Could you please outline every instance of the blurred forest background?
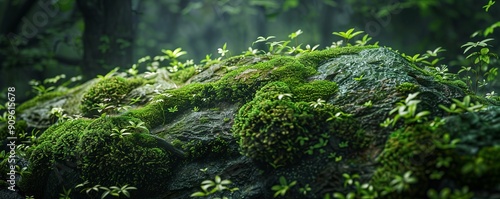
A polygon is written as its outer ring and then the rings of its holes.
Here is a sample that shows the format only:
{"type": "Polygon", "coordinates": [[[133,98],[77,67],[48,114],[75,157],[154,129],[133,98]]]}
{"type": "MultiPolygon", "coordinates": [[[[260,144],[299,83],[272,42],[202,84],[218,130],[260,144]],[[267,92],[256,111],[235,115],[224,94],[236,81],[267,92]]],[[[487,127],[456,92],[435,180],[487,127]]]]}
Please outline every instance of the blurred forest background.
{"type": "MultiPolygon", "coordinates": [[[[483,30],[500,20],[500,5],[493,5],[487,13],[482,7],[489,2],[485,0],[157,0],[153,1],[127,0],[0,0],[0,89],[4,93],[7,86],[16,86],[18,102],[34,96],[37,91],[31,88],[37,82],[28,83],[34,78],[42,85],[44,79],[65,74],[65,78],[57,83],[66,82],[67,85],[78,84],[99,74],[104,74],[119,65],[122,70],[128,68],[140,58],[148,55],[153,56],[161,54],[163,49],[173,49],[180,48],[189,53],[180,59],[193,59],[197,64],[208,54],[217,54],[217,49],[227,43],[227,48],[233,56],[246,50],[258,36],[275,36],[280,40],[286,40],[289,34],[300,29],[304,32],[299,38],[300,43],[313,45],[320,44],[320,50],[341,39],[331,33],[352,28],[365,31],[382,46],[387,46],[409,55],[421,53],[440,47],[446,49],[442,63],[449,65],[450,70],[457,72],[464,63],[465,57],[460,46],[469,41],[476,41],[480,38],[469,38],[476,30],[483,30]]],[[[495,53],[499,53],[499,41],[496,39],[490,42],[495,53]]],[[[499,30],[488,36],[497,39],[499,30]]],[[[262,49],[265,47],[256,45],[252,48],[262,49]]],[[[145,71],[145,67],[138,70],[145,71]]]]}

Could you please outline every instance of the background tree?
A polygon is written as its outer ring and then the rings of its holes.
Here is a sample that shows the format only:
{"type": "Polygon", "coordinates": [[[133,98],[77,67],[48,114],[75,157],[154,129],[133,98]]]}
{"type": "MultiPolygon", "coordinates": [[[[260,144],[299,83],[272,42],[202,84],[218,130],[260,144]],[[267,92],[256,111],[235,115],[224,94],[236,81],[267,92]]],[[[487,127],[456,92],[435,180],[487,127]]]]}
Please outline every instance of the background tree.
{"type": "Polygon", "coordinates": [[[132,46],[134,39],[134,34],[132,20],[132,9],[131,0],[77,0],[77,4],[83,16],[85,23],[85,30],[83,36],[83,44],[84,48],[83,61],[83,65],[88,77],[95,77],[95,75],[100,74],[113,68],[118,66],[123,67],[129,67],[132,63],[132,46]]]}

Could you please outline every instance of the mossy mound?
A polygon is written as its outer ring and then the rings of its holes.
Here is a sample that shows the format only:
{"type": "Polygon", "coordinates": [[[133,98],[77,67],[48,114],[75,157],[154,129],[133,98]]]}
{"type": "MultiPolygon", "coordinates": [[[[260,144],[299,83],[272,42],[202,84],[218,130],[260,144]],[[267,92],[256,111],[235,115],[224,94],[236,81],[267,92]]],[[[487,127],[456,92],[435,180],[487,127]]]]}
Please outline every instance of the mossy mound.
{"type": "Polygon", "coordinates": [[[114,76],[113,77],[105,78],[101,80],[94,85],[87,91],[83,97],[81,105],[81,110],[84,116],[92,116],[97,115],[101,112],[105,113],[116,109],[121,106],[125,103],[126,95],[133,89],[143,84],[145,80],[141,79],[128,79],[120,77],[114,76]]]}
{"type": "MultiPolygon", "coordinates": [[[[135,132],[129,129],[130,135],[116,136],[111,134],[118,132],[112,129],[126,129],[130,125],[130,121],[140,123],[138,119],[126,117],[106,117],[93,120],[85,119],[70,120],[53,126],[45,131],[39,139],[40,144],[29,151],[29,158],[28,174],[22,179],[21,188],[31,194],[37,196],[47,196],[46,190],[58,190],[69,185],[61,181],[47,182],[49,175],[55,175],[50,171],[68,168],[72,171],[61,171],[64,172],[78,172],[81,177],[79,182],[88,181],[89,185],[114,186],[121,186],[125,185],[134,186],[141,190],[135,193],[143,195],[153,195],[166,187],[166,180],[171,174],[172,163],[175,159],[170,152],[158,146],[157,140],[146,133],[135,132]]],[[[68,186],[75,186],[74,183],[68,186]]]]}
{"type": "MultiPolygon", "coordinates": [[[[292,99],[294,95],[286,83],[282,82],[272,82],[261,88],[256,94],[255,99],[241,107],[235,120],[233,127],[233,132],[239,141],[240,148],[243,155],[250,157],[256,160],[270,163],[276,166],[281,165],[285,165],[296,162],[318,139],[328,139],[326,138],[320,138],[320,134],[324,133],[328,134],[334,132],[340,134],[344,131],[333,126],[339,124],[334,121],[328,123],[327,118],[340,110],[329,104],[312,104],[301,101],[295,103],[292,99]]],[[[336,90],[332,84],[332,90],[336,90]]],[[[318,90],[325,89],[320,87],[318,90]]]]}
{"type": "Polygon", "coordinates": [[[158,147],[155,139],[140,133],[134,133],[122,137],[112,136],[113,128],[122,129],[129,125],[129,121],[140,122],[137,119],[124,117],[111,117],[107,118],[99,118],[89,125],[81,137],[78,144],[78,151],[81,158],[81,166],[82,178],[89,181],[92,184],[98,184],[104,186],[127,185],[139,188],[138,194],[143,195],[153,195],[166,187],[166,182],[172,171],[171,167],[174,159],[170,152],[164,150],[158,147]]]}

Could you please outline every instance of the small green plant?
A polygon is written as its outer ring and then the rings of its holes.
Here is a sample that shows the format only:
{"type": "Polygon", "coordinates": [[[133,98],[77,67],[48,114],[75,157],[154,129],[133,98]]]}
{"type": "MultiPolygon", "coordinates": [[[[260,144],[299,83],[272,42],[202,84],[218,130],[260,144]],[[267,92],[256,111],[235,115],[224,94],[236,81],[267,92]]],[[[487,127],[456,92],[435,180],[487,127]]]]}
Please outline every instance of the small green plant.
{"type": "Polygon", "coordinates": [[[329,159],[335,159],[337,154],[335,153],[337,152],[331,152],[328,156],[329,159]]]}
{"type": "Polygon", "coordinates": [[[193,112],[197,112],[201,109],[197,106],[194,106],[193,108],[193,112]]]}
{"type": "Polygon", "coordinates": [[[452,99],[453,102],[455,102],[451,104],[449,108],[445,106],[441,105],[439,105],[439,107],[449,113],[456,114],[466,112],[476,112],[481,110],[484,109],[484,105],[479,103],[471,103],[470,100],[470,96],[465,96],[463,99],[463,101],[460,101],[456,99],[452,99]]]}
{"type": "Polygon", "coordinates": [[[321,99],[322,98],[318,98],[316,102],[310,102],[310,106],[314,107],[315,108],[322,106],[325,106],[323,105],[327,102],[326,101],[321,99]]]}
{"type": "Polygon", "coordinates": [[[115,128],[114,128],[111,130],[114,132],[109,135],[112,137],[117,137],[121,139],[123,139],[125,136],[133,134],[127,131],[129,130],[126,128],[121,129],[115,128]]]}
{"type": "Polygon", "coordinates": [[[275,185],[271,188],[274,192],[275,191],[274,197],[281,196],[285,196],[289,189],[292,187],[296,185],[297,181],[292,181],[289,185],[285,177],[281,176],[279,179],[280,184],[279,185],[275,185]]]}
{"type": "Polygon", "coordinates": [[[343,120],[345,118],[352,117],[352,114],[345,113],[341,111],[338,112],[334,114],[330,113],[329,113],[331,117],[330,117],[325,121],[339,120],[343,120]]]}
{"type": "Polygon", "coordinates": [[[349,40],[353,38],[358,35],[363,33],[363,31],[358,31],[354,32],[355,28],[351,28],[353,29],[350,29],[345,32],[334,32],[331,34],[336,35],[342,37],[347,45],[347,46],[351,46],[351,43],[350,45],[349,40]]]}
{"type": "Polygon", "coordinates": [[[137,69],[137,64],[133,64],[131,68],[127,70],[127,73],[131,75],[132,77],[136,77],[139,71],[137,69]]]}
{"type": "Polygon", "coordinates": [[[344,141],[342,142],[341,142],[337,145],[341,148],[345,148],[348,147],[348,143],[350,143],[348,141],[344,141]]]}
{"type": "Polygon", "coordinates": [[[91,187],[83,188],[90,182],[86,181],[82,183],[75,186],[75,189],[78,188],[82,189],[81,192],[85,191],[87,195],[91,196],[90,195],[92,191],[98,193],[100,189],[104,191],[101,196],[101,199],[102,199],[106,198],[109,194],[109,196],[117,197],[118,198],[122,196],[122,195],[128,198],[130,198],[130,191],[133,190],[137,190],[137,188],[132,186],[126,185],[119,187],[121,186],[114,186],[106,187],[99,185],[95,185],[91,187]]]}
{"type": "Polygon", "coordinates": [[[370,100],[366,102],[362,105],[368,108],[371,108],[373,105],[372,101],[370,100]]]}
{"type": "Polygon", "coordinates": [[[346,188],[350,187],[355,189],[354,193],[352,191],[346,194],[345,194],[338,192],[333,193],[333,197],[339,199],[353,199],[358,198],[369,199],[373,199],[378,197],[378,192],[374,190],[373,186],[367,183],[362,184],[357,180],[361,177],[357,174],[353,174],[352,176],[346,173],[345,172],[342,176],[344,177],[344,187],[346,188]]]}
{"type": "Polygon", "coordinates": [[[107,79],[115,75],[116,73],[119,69],[119,67],[118,67],[114,68],[114,69],[110,71],[106,74],[104,76],[100,75],[98,75],[96,76],[100,79],[107,79]]]}
{"type": "Polygon", "coordinates": [[[413,184],[417,183],[417,178],[411,176],[412,174],[412,172],[410,171],[406,171],[402,176],[398,175],[395,175],[393,180],[390,183],[393,189],[399,193],[409,189],[411,184],[413,184]]]}
{"type": "Polygon", "coordinates": [[[222,58],[223,57],[224,57],[226,53],[229,53],[229,50],[225,49],[227,48],[227,43],[223,43],[225,44],[221,47],[223,48],[218,48],[217,50],[220,55],[222,55],[217,59],[221,60],[222,58]]]}
{"type": "MultiPolygon", "coordinates": [[[[370,36],[367,34],[365,34],[361,40],[358,40],[354,42],[356,43],[355,46],[363,46],[367,45],[370,40],[372,40],[372,37],[368,37],[370,36]]],[[[373,45],[378,46],[378,42],[377,42],[373,45]]]]}
{"type": "Polygon", "coordinates": [[[476,42],[468,42],[460,47],[465,48],[463,53],[466,54],[470,50],[474,48],[480,47],[480,49],[467,55],[466,59],[470,59],[475,67],[467,67],[463,66],[461,70],[460,69],[458,73],[466,72],[466,81],[469,86],[469,88],[477,93],[478,92],[478,88],[486,86],[490,82],[494,81],[498,73],[498,68],[495,67],[489,68],[491,58],[498,58],[497,54],[490,52],[487,42],[494,40],[491,38],[487,38],[483,40],[476,42]],[[474,77],[473,81],[468,72],[471,72],[474,77]]]}
{"type": "Polygon", "coordinates": [[[393,119],[389,118],[388,118],[380,125],[383,127],[387,127],[392,124],[393,127],[399,119],[402,118],[404,119],[406,124],[416,123],[420,123],[427,118],[425,117],[431,113],[428,111],[416,112],[418,103],[420,103],[420,100],[414,100],[414,98],[420,93],[416,92],[418,93],[409,94],[407,98],[402,102],[397,103],[397,107],[392,110],[391,110],[389,114],[392,115],[397,112],[397,114],[395,114],[393,119]]]}
{"type": "Polygon", "coordinates": [[[175,107],[171,107],[167,109],[169,112],[173,113],[178,111],[177,105],[173,106],[175,107]]]}
{"type": "Polygon", "coordinates": [[[71,196],[71,191],[72,191],[71,189],[65,190],[67,189],[63,187],[63,193],[60,193],[59,198],[60,199],[71,199],[70,194],[71,196]]]}
{"type": "Polygon", "coordinates": [[[359,81],[363,80],[364,75],[360,75],[359,77],[355,77],[354,79],[355,81],[359,81]]]}
{"type": "Polygon", "coordinates": [[[101,199],[104,199],[106,196],[111,195],[109,196],[119,197],[122,195],[127,196],[125,197],[130,198],[130,190],[136,190],[137,188],[131,186],[125,185],[121,187],[117,186],[105,187],[101,186],[98,188],[104,190],[103,194],[101,195],[101,199]]]}
{"type": "MultiPolygon", "coordinates": [[[[229,180],[222,180],[220,176],[217,175],[213,181],[211,180],[206,180],[201,183],[201,187],[202,191],[191,194],[191,197],[203,197],[212,195],[218,192],[224,192],[224,190],[230,190],[228,191],[233,192],[240,189],[236,188],[231,188],[227,185],[229,185],[233,183],[229,180]]],[[[226,199],[228,198],[223,196],[222,199],[226,199]]]]}
{"type": "Polygon", "coordinates": [[[136,123],[132,121],[128,121],[130,125],[126,126],[127,129],[137,131],[135,132],[140,131],[145,131],[149,132],[148,128],[146,127],[144,122],[140,121],[136,123]]]}
{"type": "Polygon", "coordinates": [[[464,199],[470,199],[474,197],[474,193],[469,192],[469,188],[466,186],[464,187],[461,188],[463,189],[454,189],[452,193],[452,190],[449,188],[444,188],[439,192],[438,192],[434,189],[432,189],[428,190],[427,195],[429,198],[430,199],[459,199],[457,198],[464,199]]]}
{"type": "Polygon", "coordinates": [[[312,190],[309,184],[304,185],[306,186],[300,188],[299,191],[301,193],[304,195],[307,195],[308,192],[312,190]]]}

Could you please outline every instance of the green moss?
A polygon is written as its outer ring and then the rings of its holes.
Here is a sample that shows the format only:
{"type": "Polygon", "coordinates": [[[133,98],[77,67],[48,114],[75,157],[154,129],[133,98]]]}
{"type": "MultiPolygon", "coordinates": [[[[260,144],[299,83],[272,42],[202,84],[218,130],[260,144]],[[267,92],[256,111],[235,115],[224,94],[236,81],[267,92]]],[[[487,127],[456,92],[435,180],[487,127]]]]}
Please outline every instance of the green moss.
{"type": "Polygon", "coordinates": [[[16,110],[19,114],[20,113],[39,104],[39,103],[47,101],[63,95],[66,93],[58,91],[52,91],[54,92],[50,92],[40,95],[39,95],[23,103],[19,106],[18,106],[16,110]]]}
{"type": "Polygon", "coordinates": [[[297,101],[303,101],[308,102],[315,101],[320,98],[324,100],[328,99],[337,92],[338,88],[337,84],[334,82],[323,80],[318,80],[310,82],[309,82],[292,89],[293,91],[294,97],[295,97],[297,101]]]}
{"type": "Polygon", "coordinates": [[[183,150],[188,152],[188,159],[192,161],[193,160],[203,160],[220,157],[221,155],[228,156],[236,155],[238,154],[236,150],[231,150],[229,146],[229,141],[224,139],[220,137],[216,137],[215,139],[203,140],[192,140],[184,144],[180,141],[176,141],[175,145],[180,146],[183,150]]]}
{"type": "Polygon", "coordinates": [[[83,180],[88,180],[91,185],[99,184],[103,186],[128,185],[137,187],[140,195],[152,195],[166,188],[165,179],[171,175],[171,164],[176,158],[172,156],[170,152],[160,148],[156,139],[144,133],[134,133],[123,137],[111,136],[114,128],[123,129],[130,125],[129,121],[140,122],[138,119],[124,116],[99,118],[93,120],[85,119],[70,120],[50,127],[39,138],[40,143],[30,152],[28,171],[32,173],[23,179],[23,191],[42,197],[44,185],[54,163],[61,162],[75,162],[83,180]]]}
{"type": "Polygon", "coordinates": [[[37,198],[43,198],[43,194],[45,187],[49,174],[54,168],[54,161],[52,149],[52,143],[48,142],[42,142],[34,148],[30,156],[29,161],[30,163],[26,171],[30,173],[26,175],[19,181],[19,187],[22,191],[28,195],[33,195],[37,198]]]}
{"type": "Polygon", "coordinates": [[[244,155],[260,161],[267,162],[276,165],[284,165],[292,163],[298,160],[312,144],[316,142],[320,133],[330,132],[331,126],[325,121],[329,116],[328,112],[332,112],[335,108],[330,105],[325,105],[321,108],[315,109],[305,102],[293,102],[291,97],[282,95],[290,92],[290,88],[284,82],[272,82],[261,88],[256,94],[254,99],[241,107],[236,117],[232,130],[236,138],[239,139],[240,150],[244,155]],[[299,138],[307,138],[308,142],[302,144],[299,138]]]}
{"type": "Polygon", "coordinates": [[[197,106],[200,108],[212,106],[215,103],[216,93],[211,83],[205,84],[193,83],[174,90],[170,90],[165,93],[165,95],[160,95],[156,97],[147,105],[141,108],[132,110],[126,113],[125,116],[128,116],[138,118],[145,122],[149,126],[156,126],[164,123],[164,122],[173,120],[178,115],[187,110],[192,110],[192,107],[197,106]],[[169,112],[168,108],[177,106],[177,112],[169,112]]]}
{"type": "Polygon", "coordinates": [[[366,49],[377,48],[377,46],[351,46],[349,47],[333,48],[317,51],[315,51],[301,55],[298,59],[302,64],[315,68],[321,64],[321,62],[327,61],[329,59],[337,57],[340,55],[359,53],[361,51],[366,49]]]}
{"type": "Polygon", "coordinates": [[[111,78],[102,79],[90,88],[84,95],[82,101],[81,109],[82,113],[86,116],[93,116],[99,114],[98,109],[100,109],[98,105],[99,103],[106,104],[109,108],[102,111],[110,113],[121,105],[125,103],[125,97],[130,91],[144,83],[144,79],[127,79],[120,77],[109,77],[111,78]]]}
{"type": "Polygon", "coordinates": [[[190,78],[194,75],[196,74],[196,69],[193,67],[189,67],[175,73],[170,76],[172,80],[176,82],[176,83],[180,83],[180,84],[184,83],[190,78]]]}
{"type": "Polygon", "coordinates": [[[407,127],[403,129],[399,129],[392,133],[385,146],[384,150],[378,158],[380,164],[373,176],[371,182],[375,189],[382,191],[388,187],[391,187],[390,182],[397,176],[401,176],[408,171],[412,171],[412,177],[417,178],[418,184],[411,185],[409,189],[405,189],[403,192],[399,193],[395,191],[383,197],[386,198],[397,198],[402,194],[409,197],[416,198],[425,198],[428,189],[437,186],[430,181],[428,177],[433,170],[439,171],[436,167],[436,161],[438,157],[446,157],[447,152],[436,147],[434,141],[439,140],[444,133],[435,131],[427,124],[419,124],[419,125],[407,127]]]}
{"type": "Polygon", "coordinates": [[[112,130],[114,128],[122,129],[129,125],[128,121],[140,122],[137,119],[128,117],[107,117],[97,119],[91,123],[81,136],[78,145],[78,153],[82,155],[81,172],[83,180],[87,180],[92,184],[99,184],[103,186],[123,185],[126,184],[137,187],[138,194],[143,195],[153,195],[166,188],[166,180],[171,174],[172,163],[175,159],[170,152],[164,150],[156,147],[156,142],[153,138],[136,133],[126,136],[122,138],[111,136],[112,130]]]}
{"type": "Polygon", "coordinates": [[[403,82],[403,83],[396,86],[396,91],[405,95],[412,93],[414,93],[418,91],[419,89],[419,85],[408,82],[403,82]]]}

